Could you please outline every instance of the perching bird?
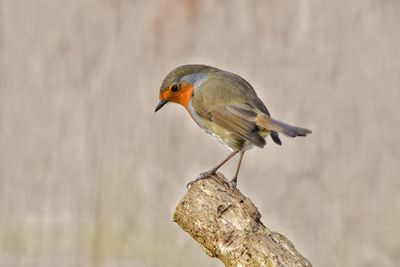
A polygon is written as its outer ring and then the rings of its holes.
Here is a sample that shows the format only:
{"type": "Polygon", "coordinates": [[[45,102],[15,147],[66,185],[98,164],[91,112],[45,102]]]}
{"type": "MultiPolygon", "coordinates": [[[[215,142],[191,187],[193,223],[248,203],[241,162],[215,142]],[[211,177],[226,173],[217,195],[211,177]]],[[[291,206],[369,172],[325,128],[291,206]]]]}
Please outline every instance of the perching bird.
{"type": "Polygon", "coordinates": [[[188,186],[197,181],[213,174],[224,164],[239,152],[240,156],[235,175],[231,181],[232,186],[236,186],[240,167],[245,151],[255,146],[263,148],[266,143],[265,138],[269,135],[276,144],[281,145],[281,141],[278,132],[290,137],[305,136],[312,132],[308,129],[292,126],[271,118],[270,114],[264,104],[258,97],[252,86],[245,80],[238,75],[209,66],[201,65],[184,65],[176,68],[169,73],[163,81],[160,90],[160,101],[155,109],[155,113],[169,102],[177,103],[183,106],[198,125],[206,132],[228,147],[233,151],[225,160],[210,170],[202,173],[198,178],[188,184],[188,186]]]}

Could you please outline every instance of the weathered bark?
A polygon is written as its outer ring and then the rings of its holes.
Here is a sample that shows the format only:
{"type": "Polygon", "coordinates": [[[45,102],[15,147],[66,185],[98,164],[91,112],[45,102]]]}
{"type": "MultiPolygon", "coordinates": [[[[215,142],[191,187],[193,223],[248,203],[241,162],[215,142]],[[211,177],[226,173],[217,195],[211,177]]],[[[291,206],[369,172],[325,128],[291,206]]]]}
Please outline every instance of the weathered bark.
{"type": "Polygon", "coordinates": [[[261,216],[254,204],[237,189],[231,188],[221,173],[207,179],[201,180],[193,184],[178,205],[174,214],[174,220],[180,227],[191,235],[202,247],[209,256],[218,258],[227,266],[312,266],[310,262],[297,251],[292,243],[284,236],[265,227],[260,220],[261,216]]]}

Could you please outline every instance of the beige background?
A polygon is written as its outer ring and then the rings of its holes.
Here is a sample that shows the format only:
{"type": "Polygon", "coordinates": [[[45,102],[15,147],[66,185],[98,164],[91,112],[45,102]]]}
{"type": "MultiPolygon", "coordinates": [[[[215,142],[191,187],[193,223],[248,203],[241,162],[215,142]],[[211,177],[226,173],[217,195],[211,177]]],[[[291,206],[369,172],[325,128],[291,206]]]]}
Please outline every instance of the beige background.
{"type": "MultiPolygon", "coordinates": [[[[185,192],[187,182],[225,157],[229,151],[199,129],[181,107],[171,104],[154,115],[160,84],[167,72],[177,65],[188,63],[205,63],[237,73],[252,83],[275,118],[312,129],[314,133],[308,138],[284,139],[282,148],[270,142],[264,150],[255,149],[246,154],[239,179],[239,187],[259,207],[266,225],[286,235],[315,266],[397,266],[400,261],[400,146],[398,140],[400,128],[400,2],[396,0],[296,1],[179,1],[77,0],[65,1],[43,0],[0,0],[0,266],[221,266],[219,261],[207,257],[196,243],[172,222],[173,209],[185,192]]],[[[222,170],[226,176],[233,176],[236,160],[222,170]]]]}

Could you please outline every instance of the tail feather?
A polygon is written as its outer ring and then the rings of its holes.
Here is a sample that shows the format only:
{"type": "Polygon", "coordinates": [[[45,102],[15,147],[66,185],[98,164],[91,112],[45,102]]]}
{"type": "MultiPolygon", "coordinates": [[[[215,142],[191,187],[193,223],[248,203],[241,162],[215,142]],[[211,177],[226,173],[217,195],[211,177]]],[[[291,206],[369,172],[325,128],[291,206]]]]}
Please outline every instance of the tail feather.
{"type": "Polygon", "coordinates": [[[281,145],[282,145],[282,143],[277,132],[273,131],[272,131],[270,136],[271,136],[272,139],[276,144],[281,145]]]}
{"type": "Polygon", "coordinates": [[[272,131],[278,132],[290,137],[302,136],[306,136],[308,134],[312,133],[312,131],[308,129],[294,126],[275,120],[268,116],[264,114],[257,116],[256,120],[256,124],[259,126],[269,130],[272,131]]]}

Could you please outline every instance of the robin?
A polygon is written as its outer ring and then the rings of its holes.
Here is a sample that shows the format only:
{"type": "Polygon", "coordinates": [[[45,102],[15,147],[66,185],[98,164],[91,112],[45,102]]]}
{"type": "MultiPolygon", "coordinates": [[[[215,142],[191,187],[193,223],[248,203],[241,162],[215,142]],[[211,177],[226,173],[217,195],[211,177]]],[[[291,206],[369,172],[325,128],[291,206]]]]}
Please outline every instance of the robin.
{"type": "Polygon", "coordinates": [[[260,100],[252,86],[245,80],[238,75],[209,66],[203,65],[184,65],[176,68],[167,75],[163,81],[160,90],[160,101],[155,109],[155,113],[168,103],[173,102],[182,105],[199,127],[232,150],[226,159],[210,170],[202,173],[198,178],[188,184],[188,186],[201,179],[207,178],[239,152],[240,156],[235,175],[231,181],[232,187],[236,186],[239,171],[244,153],[255,146],[262,148],[266,145],[265,138],[269,135],[276,144],[281,145],[279,132],[289,137],[304,136],[312,132],[308,129],[292,126],[272,118],[264,103],[260,100]]]}

